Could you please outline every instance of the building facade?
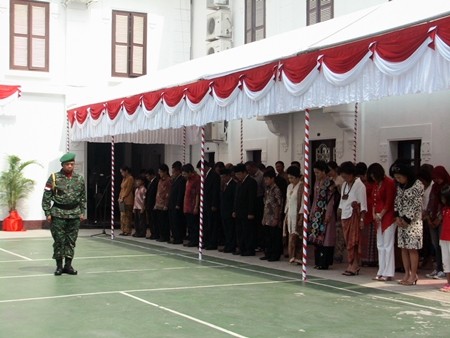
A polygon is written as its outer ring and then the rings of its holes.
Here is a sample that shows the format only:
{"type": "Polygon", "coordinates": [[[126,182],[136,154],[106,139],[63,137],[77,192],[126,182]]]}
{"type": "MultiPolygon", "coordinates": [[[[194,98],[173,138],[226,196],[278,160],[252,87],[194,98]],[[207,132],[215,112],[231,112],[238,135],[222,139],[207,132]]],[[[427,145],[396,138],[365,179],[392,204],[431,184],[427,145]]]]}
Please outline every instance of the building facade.
{"type": "MultiPolygon", "coordinates": [[[[0,54],[0,83],[22,85],[22,98],[0,111],[0,142],[4,145],[2,154],[15,154],[24,159],[36,159],[43,165],[29,170],[28,176],[37,182],[35,189],[19,208],[24,219],[37,222],[44,218],[40,206],[42,188],[50,172],[59,169],[58,157],[67,149],[67,125],[65,112],[75,96],[88,95],[94,100],[97,93],[112,86],[175,64],[285,32],[383,3],[387,0],[175,0],[142,1],[96,0],[58,0],[44,1],[0,0],[0,47],[8,52],[0,54]],[[37,34],[32,33],[34,16],[43,20],[36,20],[37,34]],[[26,10],[31,14],[26,21],[23,16],[26,10]],[[25,29],[20,22],[32,22],[25,29]],[[39,52],[31,53],[36,46],[40,46],[39,52]],[[30,44],[34,39],[41,44],[30,44]],[[24,55],[24,46],[30,46],[24,55]]],[[[354,128],[356,120],[356,161],[379,162],[386,168],[398,157],[408,157],[417,164],[424,163],[450,165],[448,150],[450,121],[446,117],[450,103],[449,91],[431,94],[418,94],[311,110],[311,134],[312,159],[335,160],[339,163],[355,158],[354,128]]],[[[207,157],[213,160],[234,163],[253,159],[272,166],[278,159],[288,164],[294,160],[303,162],[304,142],[304,111],[268,117],[231,121],[219,121],[208,126],[207,157]]],[[[185,149],[178,145],[143,145],[121,144],[117,146],[116,166],[129,165],[137,174],[142,168],[157,167],[162,161],[170,164],[187,153],[187,160],[195,164],[200,159],[200,146],[195,145],[185,149]]],[[[98,176],[108,177],[110,149],[108,144],[71,143],[69,147],[78,154],[78,170],[86,176],[91,201],[95,202],[98,191],[106,189],[107,182],[98,182],[98,176]]],[[[97,211],[88,207],[89,216],[96,218],[97,211]]],[[[0,219],[7,215],[7,210],[1,208],[0,219]]]]}

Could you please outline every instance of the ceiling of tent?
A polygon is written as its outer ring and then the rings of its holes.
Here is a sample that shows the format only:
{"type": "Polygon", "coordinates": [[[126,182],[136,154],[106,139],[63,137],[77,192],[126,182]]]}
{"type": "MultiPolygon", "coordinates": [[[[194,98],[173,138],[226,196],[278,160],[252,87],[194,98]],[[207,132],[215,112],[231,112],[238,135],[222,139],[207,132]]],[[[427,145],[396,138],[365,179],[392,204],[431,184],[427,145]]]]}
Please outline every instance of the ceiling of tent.
{"type": "Polygon", "coordinates": [[[276,114],[347,103],[373,100],[388,96],[437,91],[450,88],[450,0],[423,1],[413,0],[398,0],[373,7],[315,25],[305,27],[256,42],[193,60],[132,80],[102,92],[93,91],[82,100],[76,102],[68,112],[74,140],[97,140],[113,135],[139,134],[143,131],[154,131],[204,125],[210,122],[276,114]]]}

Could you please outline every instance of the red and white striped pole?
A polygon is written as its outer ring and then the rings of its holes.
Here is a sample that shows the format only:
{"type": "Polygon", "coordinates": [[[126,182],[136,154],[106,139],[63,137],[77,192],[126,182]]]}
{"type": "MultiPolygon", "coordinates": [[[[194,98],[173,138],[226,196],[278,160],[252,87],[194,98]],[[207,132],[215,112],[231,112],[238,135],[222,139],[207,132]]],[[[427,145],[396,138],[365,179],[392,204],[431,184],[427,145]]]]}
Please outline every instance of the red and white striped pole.
{"type": "Polygon", "coordinates": [[[183,126],[183,164],[186,164],[186,126],[183,126]]]}
{"type": "Polygon", "coordinates": [[[205,128],[206,127],[202,126],[201,131],[201,172],[200,179],[201,177],[200,192],[200,203],[199,236],[199,248],[198,246],[199,254],[199,260],[202,260],[203,235],[204,207],[204,193],[205,171],[204,165],[205,157],[205,128]]]}
{"type": "Polygon", "coordinates": [[[244,150],[243,143],[243,128],[244,130],[243,124],[243,120],[241,117],[240,124],[240,163],[244,163],[244,159],[243,148],[244,150]]]}
{"type": "Polygon", "coordinates": [[[308,225],[309,203],[309,178],[310,156],[310,116],[309,111],[307,108],[305,111],[305,128],[304,151],[304,181],[303,204],[304,202],[303,211],[303,231],[302,262],[302,280],[305,281],[306,279],[307,250],[307,235],[308,225]]]}
{"type": "Polygon", "coordinates": [[[354,131],[353,157],[353,161],[356,165],[357,161],[357,134],[358,128],[357,130],[358,124],[358,102],[355,103],[354,120],[354,131]]]}
{"type": "Polygon", "coordinates": [[[114,215],[115,207],[114,209],[115,203],[115,195],[114,191],[115,183],[115,175],[114,177],[115,171],[115,149],[114,136],[111,136],[111,179],[110,183],[111,187],[111,239],[114,239],[114,215]]]}
{"type": "Polygon", "coordinates": [[[70,124],[69,119],[67,114],[66,117],[66,152],[69,152],[70,148],[70,124]]]}

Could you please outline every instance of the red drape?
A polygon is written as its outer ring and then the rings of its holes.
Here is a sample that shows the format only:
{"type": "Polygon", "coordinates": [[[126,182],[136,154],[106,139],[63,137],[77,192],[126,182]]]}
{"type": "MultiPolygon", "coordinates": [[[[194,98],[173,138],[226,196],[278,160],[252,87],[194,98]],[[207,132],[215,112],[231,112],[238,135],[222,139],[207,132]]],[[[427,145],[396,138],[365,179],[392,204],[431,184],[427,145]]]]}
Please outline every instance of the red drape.
{"type": "Polygon", "coordinates": [[[20,86],[12,85],[0,85],[0,99],[4,99],[9,97],[15,94],[15,93],[19,93],[20,96],[20,86]]]}

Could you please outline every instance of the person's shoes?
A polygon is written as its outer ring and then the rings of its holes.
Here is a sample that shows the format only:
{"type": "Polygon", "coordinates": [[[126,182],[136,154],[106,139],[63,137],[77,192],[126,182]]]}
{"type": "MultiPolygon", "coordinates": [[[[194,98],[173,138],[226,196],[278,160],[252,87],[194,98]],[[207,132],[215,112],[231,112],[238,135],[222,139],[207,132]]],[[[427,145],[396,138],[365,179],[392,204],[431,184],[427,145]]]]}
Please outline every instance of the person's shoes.
{"type": "Polygon", "coordinates": [[[132,237],[137,237],[137,235],[136,234],[132,234],[132,237]]]}
{"type": "Polygon", "coordinates": [[[241,256],[255,256],[255,252],[253,251],[247,251],[249,252],[245,252],[241,253],[241,256]]]}
{"type": "Polygon", "coordinates": [[[61,267],[57,267],[54,273],[55,276],[59,276],[62,275],[63,271],[63,268],[61,267]]]}
{"type": "Polygon", "coordinates": [[[183,244],[183,241],[181,240],[175,240],[171,241],[171,245],[172,244],[176,245],[183,244]]]}
{"type": "Polygon", "coordinates": [[[155,236],[152,235],[148,237],[148,239],[152,240],[156,240],[159,239],[155,236]]]}
{"type": "Polygon", "coordinates": [[[393,277],[389,276],[382,276],[377,280],[386,282],[390,281],[393,281],[393,277]]]}
{"type": "Polygon", "coordinates": [[[430,273],[425,275],[427,279],[428,278],[433,279],[438,273],[438,271],[436,270],[434,270],[430,273]]]}
{"type": "Polygon", "coordinates": [[[232,253],[234,250],[226,248],[222,251],[225,253],[232,253]]]}
{"type": "Polygon", "coordinates": [[[158,242],[166,242],[168,241],[162,238],[159,238],[155,240],[158,242]]]}
{"type": "Polygon", "coordinates": [[[317,266],[317,270],[328,270],[328,266],[317,266]]]}
{"type": "Polygon", "coordinates": [[[71,266],[65,266],[62,271],[62,273],[68,274],[71,275],[77,275],[78,272],[71,266]]]}
{"type": "Polygon", "coordinates": [[[218,249],[219,252],[223,252],[226,250],[223,248],[224,247],[218,249]]]}
{"type": "Polygon", "coordinates": [[[206,246],[206,248],[204,249],[209,250],[217,250],[217,246],[206,246]]]}
{"type": "Polygon", "coordinates": [[[258,259],[262,260],[266,260],[270,259],[266,256],[263,256],[258,259]]]}
{"type": "Polygon", "coordinates": [[[239,255],[242,253],[238,250],[236,250],[231,253],[234,255],[239,255]]]}
{"type": "Polygon", "coordinates": [[[281,259],[278,257],[270,257],[266,260],[269,262],[273,262],[278,261],[281,259]]]}
{"type": "Polygon", "coordinates": [[[450,284],[447,284],[445,285],[441,288],[440,289],[441,293],[442,292],[450,293],[450,284]]]}
{"type": "Polygon", "coordinates": [[[433,279],[442,279],[446,277],[446,274],[442,271],[438,271],[434,277],[433,275],[433,279]]]}

